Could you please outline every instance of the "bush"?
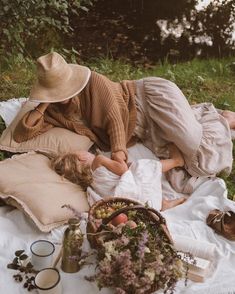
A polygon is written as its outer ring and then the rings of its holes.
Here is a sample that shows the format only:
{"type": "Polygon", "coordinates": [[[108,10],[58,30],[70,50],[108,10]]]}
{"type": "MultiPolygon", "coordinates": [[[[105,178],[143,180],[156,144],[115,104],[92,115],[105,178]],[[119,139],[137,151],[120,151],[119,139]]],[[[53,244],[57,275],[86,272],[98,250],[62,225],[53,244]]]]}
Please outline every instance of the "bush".
{"type": "Polygon", "coordinates": [[[64,35],[71,35],[73,30],[70,24],[70,19],[71,15],[77,15],[80,9],[87,10],[87,6],[91,4],[91,0],[52,0],[48,1],[44,0],[10,0],[0,0],[0,17],[1,21],[0,26],[0,36],[1,40],[0,49],[0,54],[13,55],[21,55],[31,57],[37,56],[52,47],[60,47],[61,39],[64,35]]]}

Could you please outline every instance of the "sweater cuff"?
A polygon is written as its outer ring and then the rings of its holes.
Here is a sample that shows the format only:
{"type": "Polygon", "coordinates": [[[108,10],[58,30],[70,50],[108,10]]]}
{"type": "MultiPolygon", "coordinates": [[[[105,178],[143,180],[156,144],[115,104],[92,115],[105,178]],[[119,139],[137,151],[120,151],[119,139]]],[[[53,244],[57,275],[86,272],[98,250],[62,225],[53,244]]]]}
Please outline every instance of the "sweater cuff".
{"type": "Polygon", "coordinates": [[[26,114],[22,119],[22,126],[25,130],[30,132],[34,131],[39,130],[43,127],[44,121],[44,117],[42,116],[39,118],[37,123],[32,126],[29,126],[26,122],[28,118],[31,113],[31,111],[27,113],[26,114]]]}
{"type": "Polygon", "coordinates": [[[28,126],[26,122],[27,119],[30,114],[30,112],[27,112],[18,123],[14,131],[13,136],[14,140],[18,143],[20,143],[26,141],[39,134],[40,134],[40,130],[41,130],[44,124],[44,118],[42,117],[39,119],[37,123],[33,126],[28,126]]]}
{"type": "Polygon", "coordinates": [[[124,152],[126,157],[126,162],[128,159],[128,153],[127,149],[122,146],[115,146],[115,147],[111,149],[111,153],[115,153],[119,151],[123,151],[124,152]]]}

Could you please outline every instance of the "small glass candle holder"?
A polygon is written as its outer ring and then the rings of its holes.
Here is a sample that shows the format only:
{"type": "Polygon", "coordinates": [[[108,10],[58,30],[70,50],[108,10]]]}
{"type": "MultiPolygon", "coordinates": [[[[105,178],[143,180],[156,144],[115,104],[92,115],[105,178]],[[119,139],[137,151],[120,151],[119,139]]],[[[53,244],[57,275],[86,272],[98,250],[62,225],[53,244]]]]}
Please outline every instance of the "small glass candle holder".
{"type": "Polygon", "coordinates": [[[39,294],[62,294],[62,289],[61,280],[59,272],[56,268],[45,268],[38,272],[36,276],[35,277],[34,283],[37,290],[39,294]]]}
{"type": "Polygon", "coordinates": [[[51,266],[53,261],[53,254],[55,250],[55,247],[53,243],[47,240],[37,240],[31,244],[30,248],[32,255],[32,263],[34,267],[35,270],[40,270],[44,268],[47,268],[51,266]]]}

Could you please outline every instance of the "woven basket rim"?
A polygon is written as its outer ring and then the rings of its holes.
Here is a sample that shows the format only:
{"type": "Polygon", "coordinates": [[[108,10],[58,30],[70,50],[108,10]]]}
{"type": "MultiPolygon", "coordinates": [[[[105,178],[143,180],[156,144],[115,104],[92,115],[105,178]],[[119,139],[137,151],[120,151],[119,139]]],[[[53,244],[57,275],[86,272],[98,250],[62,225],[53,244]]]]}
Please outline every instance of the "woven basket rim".
{"type": "Polygon", "coordinates": [[[109,198],[102,199],[94,203],[90,208],[88,214],[88,218],[90,217],[97,207],[101,206],[101,205],[118,201],[123,202],[132,203],[138,205],[142,205],[143,207],[145,206],[141,203],[135,200],[127,198],[121,197],[107,197],[109,198]]]}
{"type": "MultiPolygon", "coordinates": [[[[115,197],[109,197],[105,199],[102,199],[94,203],[90,209],[88,215],[88,224],[87,229],[88,233],[89,233],[93,232],[94,234],[98,230],[92,218],[94,217],[95,210],[100,206],[104,205],[105,204],[117,202],[125,202],[128,204],[132,204],[136,205],[141,206],[145,209],[145,206],[139,202],[135,200],[129,199],[131,198],[115,197]]],[[[156,215],[155,215],[150,211],[146,208],[147,209],[142,212],[147,216],[153,221],[157,224],[159,224],[164,232],[166,238],[168,239],[169,243],[173,244],[173,241],[169,231],[166,224],[165,219],[161,214],[162,213],[158,212],[160,214],[161,218],[158,215],[159,220],[156,219],[156,215]],[[159,221],[161,220],[165,221],[163,222],[159,221]]],[[[88,241],[93,242],[97,244],[94,240],[95,239],[94,237],[93,241],[90,240],[88,241]]]]}
{"type": "MultiPolygon", "coordinates": [[[[91,219],[91,217],[97,208],[102,205],[107,203],[120,202],[132,203],[136,205],[141,206],[145,209],[145,206],[139,202],[135,200],[130,199],[121,197],[110,197],[108,198],[99,200],[93,204],[89,211],[88,222],[88,227],[91,226],[90,229],[92,229],[95,233],[97,229],[94,222],[91,219]]],[[[167,227],[166,223],[160,223],[160,219],[159,218],[159,223],[162,229],[165,236],[168,240],[170,244],[173,244],[173,241],[167,227]]],[[[146,294],[149,294],[155,292],[155,291],[160,289],[154,284],[153,283],[150,290],[146,291],[146,294]]],[[[93,247],[97,249],[98,249],[100,245],[96,239],[97,238],[91,238],[90,244],[92,242],[94,242],[93,247]]],[[[150,211],[146,210],[148,209],[146,208],[145,212],[146,216],[148,214],[151,219],[153,220],[153,216],[150,211]]],[[[165,220],[164,216],[161,217],[165,220]]],[[[157,222],[155,218],[154,221],[156,221],[157,222]]],[[[161,215],[160,211],[159,214],[161,215]]]]}

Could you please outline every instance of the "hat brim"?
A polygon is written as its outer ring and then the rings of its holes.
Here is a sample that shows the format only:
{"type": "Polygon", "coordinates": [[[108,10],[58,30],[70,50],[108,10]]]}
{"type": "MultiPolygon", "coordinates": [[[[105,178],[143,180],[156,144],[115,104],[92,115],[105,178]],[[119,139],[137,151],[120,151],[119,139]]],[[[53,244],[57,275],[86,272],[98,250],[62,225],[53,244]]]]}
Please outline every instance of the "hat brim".
{"type": "Polygon", "coordinates": [[[56,88],[48,88],[40,84],[39,80],[35,83],[30,92],[29,100],[34,102],[45,103],[53,103],[62,102],[71,98],[75,96],[81,92],[87,84],[89,80],[91,73],[90,69],[87,67],[75,64],[68,64],[71,69],[71,74],[68,80],[59,84],[56,88]]]}

